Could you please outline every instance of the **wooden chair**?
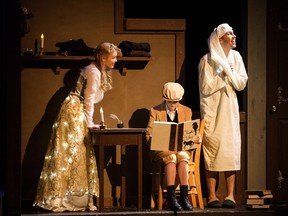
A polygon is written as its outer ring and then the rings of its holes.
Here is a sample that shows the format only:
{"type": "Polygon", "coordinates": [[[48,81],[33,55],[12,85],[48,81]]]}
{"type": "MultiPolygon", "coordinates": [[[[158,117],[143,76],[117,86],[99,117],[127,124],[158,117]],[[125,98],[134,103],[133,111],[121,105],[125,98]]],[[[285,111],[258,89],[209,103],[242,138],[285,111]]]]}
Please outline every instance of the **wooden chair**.
{"type": "MultiPolygon", "coordinates": [[[[201,144],[197,144],[197,148],[193,151],[191,152],[191,156],[190,160],[188,164],[189,175],[188,180],[190,188],[190,194],[193,208],[199,206],[200,209],[204,209],[204,205],[203,201],[201,185],[200,166],[200,158],[202,147],[202,142],[201,144]]],[[[203,119],[202,118],[200,125],[200,135],[203,140],[204,127],[205,125],[205,120],[203,119]]]]}
{"type": "MultiPolygon", "coordinates": [[[[202,146],[202,142],[201,144],[197,144],[197,148],[193,149],[191,152],[191,156],[188,165],[189,174],[188,179],[190,189],[189,194],[190,198],[193,208],[197,208],[204,209],[204,204],[202,194],[200,175],[200,158],[202,146]]],[[[162,210],[163,204],[163,196],[166,195],[166,190],[163,190],[164,186],[163,176],[165,175],[164,168],[162,164],[157,162],[152,162],[152,173],[151,196],[151,203],[150,205],[151,209],[155,209],[162,210]],[[154,202],[157,201],[157,204],[154,202]]],[[[200,127],[200,133],[202,139],[203,137],[204,128],[205,124],[205,120],[201,120],[200,127]]],[[[176,194],[179,194],[179,184],[176,190],[176,194]]]]}

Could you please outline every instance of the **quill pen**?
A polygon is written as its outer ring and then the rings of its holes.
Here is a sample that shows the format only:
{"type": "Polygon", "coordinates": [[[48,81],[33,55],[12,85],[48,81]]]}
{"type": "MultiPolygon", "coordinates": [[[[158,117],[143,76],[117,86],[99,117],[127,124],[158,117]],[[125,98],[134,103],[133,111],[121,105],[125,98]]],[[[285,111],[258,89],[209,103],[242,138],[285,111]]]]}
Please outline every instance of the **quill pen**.
{"type": "Polygon", "coordinates": [[[117,117],[118,116],[114,114],[110,114],[110,118],[117,120],[117,122],[119,125],[122,121],[117,117]]]}

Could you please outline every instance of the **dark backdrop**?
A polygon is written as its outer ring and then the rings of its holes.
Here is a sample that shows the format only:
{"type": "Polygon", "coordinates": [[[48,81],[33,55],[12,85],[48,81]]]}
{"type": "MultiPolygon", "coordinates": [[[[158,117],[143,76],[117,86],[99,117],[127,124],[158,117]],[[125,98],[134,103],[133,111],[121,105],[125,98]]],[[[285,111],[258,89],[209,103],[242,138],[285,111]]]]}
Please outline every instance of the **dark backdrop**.
{"type": "MultiPolygon", "coordinates": [[[[198,64],[201,57],[208,52],[207,41],[208,38],[215,27],[222,23],[227,23],[232,26],[237,38],[237,45],[236,50],[238,50],[242,56],[246,66],[247,41],[246,37],[247,33],[247,0],[234,0],[232,3],[231,0],[213,1],[195,1],[179,0],[175,1],[159,0],[125,0],[125,10],[124,14],[125,18],[151,18],[184,19],[186,20],[185,59],[185,104],[193,109],[193,111],[199,111],[198,69],[198,64]]],[[[246,90],[237,93],[239,102],[240,111],[246,111],[246,90]]]]}

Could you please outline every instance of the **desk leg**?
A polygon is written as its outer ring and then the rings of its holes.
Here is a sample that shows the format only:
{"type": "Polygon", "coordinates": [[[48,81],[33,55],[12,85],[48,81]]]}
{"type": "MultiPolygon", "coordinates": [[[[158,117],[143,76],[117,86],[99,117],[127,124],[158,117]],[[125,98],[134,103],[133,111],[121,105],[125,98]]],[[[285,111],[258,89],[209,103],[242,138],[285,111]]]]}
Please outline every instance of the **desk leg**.
{"type": "Polygon", "coordinates": [[[121,202],[122,208],[125,208],[126,206],[126,147],[125,145],[121,145],[121,202]]]}
{"type": "Polygon", "coordinates": [[[99,145],[99,210],[103,210],[104,208],[104,145],[99,145]]]}
{"type": "Polygon", "coordinates": [[[143,182],[142,184],[142,138],[143,138],[142,134],[138,134],[137,141],[138,139],[138,146],[137,144],[138,148],[138,210],[141,210],[142,208],[142,188],[143,190],[142,186],[143,182]]]}

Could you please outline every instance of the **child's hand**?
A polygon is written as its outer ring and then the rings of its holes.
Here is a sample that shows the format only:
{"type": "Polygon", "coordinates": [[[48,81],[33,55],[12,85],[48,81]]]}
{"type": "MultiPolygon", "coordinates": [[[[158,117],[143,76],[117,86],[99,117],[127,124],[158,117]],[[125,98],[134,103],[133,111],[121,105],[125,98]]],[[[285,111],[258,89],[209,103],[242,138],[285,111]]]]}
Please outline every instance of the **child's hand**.
{"type": "Polygon", "coordinates": [[[200,134],[199,134],[194,141],[195,144],[201,144],[202,143],[202,139],[200,134]]]}

